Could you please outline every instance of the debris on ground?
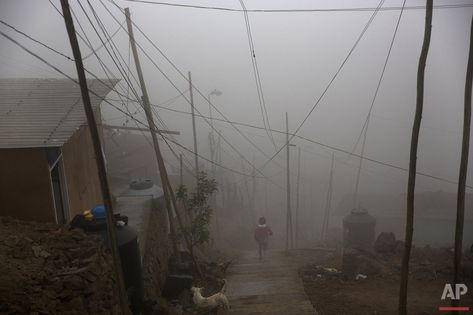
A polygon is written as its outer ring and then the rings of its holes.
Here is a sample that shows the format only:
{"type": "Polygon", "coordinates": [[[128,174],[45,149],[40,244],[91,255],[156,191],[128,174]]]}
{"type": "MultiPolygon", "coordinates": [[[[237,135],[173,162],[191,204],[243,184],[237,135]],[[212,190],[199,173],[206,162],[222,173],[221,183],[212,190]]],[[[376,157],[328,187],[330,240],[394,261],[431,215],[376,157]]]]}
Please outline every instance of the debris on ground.
{"type": "Polygon", "coordinates": [[[355,278],[356,281],[357,279],[357,281],[361,279],[363,279],[361,280],[367,279],[367,275],[359,274],[357,274],[355,278]]]}
{"type": "Polygon", "coordinates": [[[0,283],[0,314],[119,314],[119,307],[113,270],[113,264],[110,254],[101,244],[100,240],[77,229],[71,230],[59,225],[22,221],[5,217],[0,217],[0,283]]]}
{"type": "Polygon", "coordinates": [[[375,242],[374,248],[377,253],[389,254],[393,254],[398,253],[402,251],[402,246],[403,246],[402,242],[396,240],[395,236],[393,232],[381,232],[377,238],[375,242]]]}
{"type": "MultiPolygon", "coordinates": [[[[377,314],[397,314],[397,305],[402,255],[402,242],[396,240],[393,233],[381,233],[374,245],[372,251],[358,248],[345,248],[342,253],[327,255],[300,269],[300,273],[306,292],[319,313],[327,315],[349,314],[354,315],[377,314]],[[320,266],[326,266],[343,272],[330,274],[326,268],[320,266]]],[[[411,252],[409,290],[412,294],[409,303],[409,314],[437,314],[440,298],[446,283],[450,282],[453,271],[453,252],[451,248],[436,248],[429,246],[413,246],[411,252]]],[[[473,280],[473,252],[465,252],[463,256],[463,279],[468,283],[473,280]]],[[[473,304],[473,296],[467,296],[461,303],[468,305],[473,304]]]]}

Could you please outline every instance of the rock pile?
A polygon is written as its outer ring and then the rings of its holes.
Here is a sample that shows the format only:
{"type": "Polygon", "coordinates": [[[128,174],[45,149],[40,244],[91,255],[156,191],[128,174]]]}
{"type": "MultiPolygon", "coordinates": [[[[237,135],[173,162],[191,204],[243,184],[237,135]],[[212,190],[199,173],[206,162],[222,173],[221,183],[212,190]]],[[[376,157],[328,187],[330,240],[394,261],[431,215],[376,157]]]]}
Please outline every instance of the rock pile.
{"type": "Polygon", "coordinates": [[[116,286],[114,282],[113,265],[110,254],[102,246],[99,239],[93,236],[87,235],[82,230],[68,230],[62,226],[32,222],[26,222],[0,216],[0,285],[0,314],[119,314],[116,286]]]}
{"type": "Polygon", "coordinates": [[[403,242],[395,239],[395,234],[391,232],[381,232],[377,238],[375,242],[374,248],[376,253],[385,254],[396,254],[402,252],[403,246],[403,242]]]}

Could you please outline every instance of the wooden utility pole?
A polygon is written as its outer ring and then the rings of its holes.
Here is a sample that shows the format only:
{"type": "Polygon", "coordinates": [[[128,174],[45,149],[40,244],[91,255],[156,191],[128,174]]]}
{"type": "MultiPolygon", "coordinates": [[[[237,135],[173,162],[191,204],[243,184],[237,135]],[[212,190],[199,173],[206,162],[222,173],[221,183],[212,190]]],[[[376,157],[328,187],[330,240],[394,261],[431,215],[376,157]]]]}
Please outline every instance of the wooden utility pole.
{"type": "MultiPolygon", "coordinates": [[[[249,222],[245,223],[251,226],[253,223],[254,218],[253,211],[252,198],[248,181],[250,180],[246,177],[244,177],[244,181],[246,192],[246,193],[248,200],[248,207],[247,218],[249,222]]],[[[242,173],[246,173],[246,169],[245,167],[243,158],[241,158],[242,173]]]]}
{"type": "Polygon", "coordinates": [[[128,297],[124,282],[122,267],[119,252],[114,219],[113,218],[113,211],[112,200],[108,183],[104,158],[96,122],[90,100],[86,77],[84,71],[80,49],[77,39],[74,25],[69,6],[68,0],[61,0],[61,5],[64,19],[73,54],[79,81],[84,108],[94,149],[95,157],[102,194],[106,212],[107,233],[113,258],[116,281],[118,288],[120,308],[123,314],[131,314],[128,304],[128,297]]]}
{"type": "MultiPolygon", "coordinates": [[[[170,191],[171,187],[167,177],[167,172],[157,138],[154,120],[150,106],[149,98],[140,63],[135,41],[134,38],[132,25],[129,8],[125,8],[125,13],[129,37],[136,68],[142,92],[143,107],[146,115],[151,135],[159,170],[167,211],[170,228],[170,235],[171,233],[173,251],[176,258],[180,260],[180,253],[178,249],[177,241],[171,205],[170,191]]],[[[175,207],[175,213],[179,212],[175,207]]]]}
{"type": "Polygon", "coordinates": [[[369,113],[366,121],[366,125],[364,127],[364,133],[361,151],[361,153],[358,170],[357,171],[356,181],[355,188],[353,203],[353,207],[354,209],[358,209],[359,208],[358,199],[358,194],[359,184],[362,166],[363,164],[364,155],[368,130],[370,120],[370,116],[371,114],[369,113]]]}
{"type": "Polygon", "coordinates": [[[196,133],[195,112],[193,94],[193,87],[191,73],[192,72],[188,72],[188,77],[190,93],[190,100],[191,106],[193,135],[194,149],[195,164],[196,178],[198,177],[199,173],[198,158],[197,137],[196,133]]]}
{"type": "MultiPolygon", "coordinates": [[[[136,127],[122,126],[118,126],[103,124],[100,125],[105,129],[114,130],[128,130],[145,131],[149,131],[149,129],[136,127]]],[[[160,134],[165,134],[180,135],[180,132],[178,131],[164,130],[159,129],[155,129],[154,132],[160,134]]]]}
{"type": "Polygon", "coordinates": [[[414,201],[416,174],[417,151],[420,127],[423,109],[424,89],[424,78],[426,62],[430,43],[432,22],[433,0],[427,0],[426,8],[425,27],[424,38],[418,66],[417,81],[417,87],[416,110],[413,125],[410,151],[409,172],[407,198],[407,205],[405,239],[405,243],[401,267],[401,273],[400,290],[398,310],[400,315],[407,315],[407,297],[410,255],[411,251],[413,235],[414,211],[414,201]]]}
{"type": "Polygon", "coordinates": [[[324,214],[324,216],[322,224],[321,239],[325,242],[327,238],[327,234],[329,222],[330,213],[331,209],[331,204],[333,187],[333,183],[334,161],[334,153],[332,153],[331,165],[329,181],[329,187],[327,193],[326,202],[326,206],[324,214]]]}
{"type": "MultiPolygon", "coordinates": [[[[252,187],[251,202],[252,220],[258,220],[257,216],[256,215],[256,170],[257,169],[253,168],[252,175],[252,187]]],[[[253,156],[253,165],[255,164],[255,160],[253,156]]]]}
{"type": "MultiPolygon", "coordinates": [[[[471,113],[473,70],[473,18],[472,16],[470,35],[470,43],[466,76],[464,98],[464,114],[463,133],[461,157],[458,188],[457,203],[457,210],[455,236],[454,267],[454,284],[460,283],[462,277],[461,272],[462,258],[464,221],[465,201],[465,189],[468,166],[469,147],[470,137],[471,113]]],[[[452,306],[458,306],[459,300],[452,299],[452,306]]]]}
{"type": "Polygon", "coordinates": [[[287,202],[286,225],[286,250],[288,250],[291,244],[291,249],[293,244],[292,229],[292,223],[291,204],[290,171],[290,152],[289,135],[289,131],[288,114],[286,111],[286,171],[287,179],[286,183],[287,195],[287,202]]]}
{"type": "Polygon", "coordinates": [[[301,154],[301,149],[302,148],[298,147],[298,170],[297,174],[296,193],[296,198],[295,219],[295,247],[298,248],[299,232],[299,206],[300,198],[299,194],[300,180],[300,174],[301,154]]]}
{"type": "Polygon", "coordinates": [[[265,202],[264,215],[266,216],[268,212],[268,183],[266,177],[264,180],[265,196],[265,202]]]}
{"type": "Polygon", "coordinates": [[[180,186],[184,185],[183,184],[183,159],[182,154],[179,154],[180,166],[180,186]]]}

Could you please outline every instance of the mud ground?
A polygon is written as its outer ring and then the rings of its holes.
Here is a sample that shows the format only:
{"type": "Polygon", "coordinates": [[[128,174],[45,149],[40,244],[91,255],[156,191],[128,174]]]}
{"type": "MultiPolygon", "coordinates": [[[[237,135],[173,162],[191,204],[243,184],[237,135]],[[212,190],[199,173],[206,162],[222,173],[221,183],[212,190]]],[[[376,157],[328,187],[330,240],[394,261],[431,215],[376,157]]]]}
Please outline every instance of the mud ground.
{"type": "MultiPolygon", "coordinates": [[[[381,267],[377,274],[368,275],[366,279],[357,280],[345,277],[341,274],[324,272],[324,268],[334,268],[338,270],[342,270],[342,263],[341,256],[334,254],[329,254],[318,261],[307,265],[300,269],[300,274],[307,294],[320,315],[368,315],[372,314],[393,315],[398,314],[397,310],[399,293],[400,266],[401,258],[400,254],[388,256],[378,255],[375,259],[381,267]]],[[[442,301],[441,297],[445,284],[452,282],[452,274],[453,254],[447,249],[438,249],[426,248],[424,249],[414,249],[410,266],[410,276],[408,294],[408,313],[416,315],[450,314],[450,312],[437,310],[441,306],[450,306],[450,301],[442,301]]],[[[470,291],[461,301],[461,306],[468,306],[473,309],[473,296],[470,291]]],[[[472,279],[467,275],[465,282],[469,287],[473,288],[472,279]]],[[[467,263],[471,262],[472,257],[467,255],[465,259],[467,263]]]]}

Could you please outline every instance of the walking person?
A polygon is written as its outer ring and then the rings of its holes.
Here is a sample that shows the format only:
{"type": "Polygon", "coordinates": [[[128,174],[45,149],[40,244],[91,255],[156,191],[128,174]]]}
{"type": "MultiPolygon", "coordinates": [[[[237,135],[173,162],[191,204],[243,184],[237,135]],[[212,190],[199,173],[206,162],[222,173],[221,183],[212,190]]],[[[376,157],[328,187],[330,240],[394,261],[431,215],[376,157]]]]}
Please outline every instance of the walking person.
{"type": "Polygon", "coordinates": [[[269,236],[273,235],[273,233],[271,229],[266,225],[266,220],[264,217],[260,217],[258,221],[258,225],[255,230],[254,235],[255,240],[258,242],[258,249],[259,259],[260,261],[264,259],[266,254],[268,243],[269,236]]]}

